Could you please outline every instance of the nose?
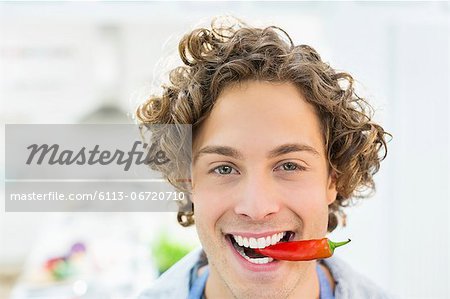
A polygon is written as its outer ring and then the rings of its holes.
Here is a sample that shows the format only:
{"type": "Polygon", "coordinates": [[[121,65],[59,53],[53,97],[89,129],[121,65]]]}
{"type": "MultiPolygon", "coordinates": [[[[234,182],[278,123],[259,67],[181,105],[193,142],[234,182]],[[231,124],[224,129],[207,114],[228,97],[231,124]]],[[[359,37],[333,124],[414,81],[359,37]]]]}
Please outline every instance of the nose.
{"type": "Polygon", "coordinates": [[[245,216],[253,220],[263,220],[267,217],[272,216],[280,211],[281,201],[278,194],[277,196],[275,181],[274,183],[268,175],[263,174],[257,175],[254,174],[249,176],[241,182],[242,184],[238,191],[240,194],[236,197],[237,201],[234,208],[236,214],[245,216]]]}

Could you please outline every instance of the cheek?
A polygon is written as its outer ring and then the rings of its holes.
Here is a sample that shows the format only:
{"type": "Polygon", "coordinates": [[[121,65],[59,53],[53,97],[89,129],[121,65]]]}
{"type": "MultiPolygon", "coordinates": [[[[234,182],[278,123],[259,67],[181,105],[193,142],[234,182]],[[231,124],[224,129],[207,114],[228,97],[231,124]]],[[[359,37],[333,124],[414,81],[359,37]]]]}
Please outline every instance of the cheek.
{"type": "Polygon", "coordinates": [[[214,229],[217,222],[224,213],[232,207],[230,205],[231,201],[229,196],[231,196],[230,192],[218,192],[212,188],[198,186],[194,189],[193,196],[195,220],[196,224],[203,227],[203,228],[208,227],[208,229],[214,229]]]}
{"type": "Polygon", "coordinates": [[[328,209],[326,188],[324,184],[320,184],[317,180],[312,180],[310,181],[305,181],[297,185],[295,188],[291,188],[285,195],[287,199],[287,203],[289,208],[302,219],[304,237],[314,238],[315,237],[321,237],[327,232],[328,214],[328,209]]]}

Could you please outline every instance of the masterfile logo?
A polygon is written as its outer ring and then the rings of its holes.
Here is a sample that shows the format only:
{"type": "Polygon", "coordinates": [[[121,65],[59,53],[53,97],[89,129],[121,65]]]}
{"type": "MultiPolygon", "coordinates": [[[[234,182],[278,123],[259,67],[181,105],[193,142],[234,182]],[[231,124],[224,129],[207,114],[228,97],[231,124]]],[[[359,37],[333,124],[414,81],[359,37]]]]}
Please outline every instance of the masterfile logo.
{"type": "Polygon", "coordinates": [[[71,164],[83,165],[87,164],[92,165],[96,164],[107,165],[112,163],[116,163],[119,165],[124,165],[124,170],[128,171],[133,162],[138,165],[144,164],[147,165],[153,164],[160,165],[170,162],[164,151],[158,150],[155,154],[156,143],[153,143],[148,150],[148,143],[143,143],[139,141],[135,141],[131,150],[127,152],[117,149],[113,152],[108,150],[100,151],[100,147],[97,143],[92,150],[86,150],[86,147],[82,147],[79,151],[65,150],[60,151],[60,146],[57,144],[50,145],[46,144],[39,145],[33,144],[26,148],[30,150],[30,154],[26,162],[29,166],[33,162],[40,166],[44,161],[50,165],[58,164],[61,165],[73,165],[71,164]],[[143,150],[137,150],[140,146],[143,150]],[[36,156],[37,156],[35,163],[34,161],[36,156]],[[133,160],[135,156],[137,160],[133,160]]]}
{"type": "MultiPolygon", "coordinates": [[[[177,190],[169,184],[158,170],[163,167],[169,172],[178,173],[180,165],[189,165],[191,160],[192,142],[192,130],[190,125],[156,125],[141,127],[134,125],[22,125],[12,124],[5,127],[6,162],[5,173],[5,212],[22,211],[167,211],[173,212],[178,211],[180,204],[187,210],[193,208],[182,203],[188,201],[184,190],[177,190]],[[167,135],[171,136],[171,141],[176,143],[168,153],[163,146],[167,135]],[[158,132],[157,136],[152,132],[158,132]]],[[[185,177],[179,177],[181,181],[190,181],[185,177]]]]}

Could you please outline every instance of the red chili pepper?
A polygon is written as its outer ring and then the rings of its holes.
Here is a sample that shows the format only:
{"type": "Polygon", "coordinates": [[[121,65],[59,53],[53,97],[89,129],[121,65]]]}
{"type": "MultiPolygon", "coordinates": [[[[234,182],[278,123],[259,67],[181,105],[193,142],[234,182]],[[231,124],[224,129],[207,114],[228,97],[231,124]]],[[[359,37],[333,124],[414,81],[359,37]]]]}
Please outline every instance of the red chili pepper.
{"type": "Polygon", "coordinates": [[[297,261],[305,261],[326,258],[332,256],[334,249],[350,242],[351,240],[349,239],[343,242],[333,242],[325,238],[321,239],[303,240],[299,241],[283,242],[263,248],[252,249],[258,253],[278,260],[297,261]]]}

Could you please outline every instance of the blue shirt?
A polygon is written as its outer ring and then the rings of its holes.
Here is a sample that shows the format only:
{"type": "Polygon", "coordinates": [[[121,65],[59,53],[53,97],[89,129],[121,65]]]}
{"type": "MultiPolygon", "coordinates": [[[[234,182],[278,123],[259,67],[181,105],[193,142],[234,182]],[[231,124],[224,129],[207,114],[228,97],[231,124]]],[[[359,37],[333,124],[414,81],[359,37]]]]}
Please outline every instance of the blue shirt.
{"type": "MultiPolygon", "coordinates": [[[[203,266],[208,264],[205,253],[201,247],[198,247],[180,260],[168,270],[161,275],[152,285],[141,292],[138,299],[153,299],[157,298],[170,299],[182,299],[189,298],[189,294],[194,281],[198,279],[198,265],[203,266]],[[191,271],[196,267],[196,272],[191,271]]],[[[345,262],[335,255],[329,258],[321,260],[319,262],[328,268],[335,282],[334,297],[341,299],[369,298],[374,299],[393,299],[399,298],[384,291],[376,284],[360,273],[355,271],[345,262]]],[[[321,295],[322,299],[327,298],[322,287],[326,284],[321,284],[321,295]]],[[[204,285],[199,289],[204,290],[204,285]]]]}
{"type": "MultiPolygon", "coordinates": [[[[206,283],[209,273],[209,268],[207,265],[204,272],[201,276],[197,277],[197,271],[199,267],[194,267],[191,273],[193,277],[192,284],[189,293],[188,299],[201,299],[205,297],[203,296],[206,283]]],[[[335,298],[331,287],[324,272],[317,262],[316,270],[317,270],[320,288],[320,299],[333,299],[335,298]]]]}

